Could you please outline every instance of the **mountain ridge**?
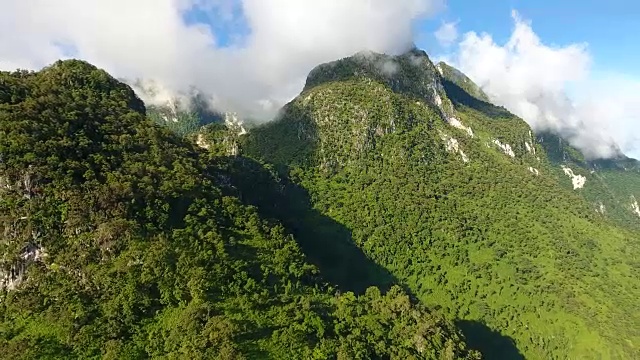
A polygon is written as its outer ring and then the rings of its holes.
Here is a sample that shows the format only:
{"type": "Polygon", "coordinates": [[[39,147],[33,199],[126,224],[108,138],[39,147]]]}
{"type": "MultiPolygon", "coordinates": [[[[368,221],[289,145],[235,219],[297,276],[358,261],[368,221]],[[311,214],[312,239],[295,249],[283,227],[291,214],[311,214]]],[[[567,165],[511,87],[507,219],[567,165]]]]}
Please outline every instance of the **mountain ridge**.
{"type": "MultiPolygon", "coordinates": [[[[350,229],[353,242],[373,260],[406,284],[421,302],[443,309],[452,319],[481,321],[512,339],[526,358],[614,358],[635,357],[639,320],[633,316],[633,285],[638,269],[631,254],[638,254],[638,232],[617,226],[598,214],[571,181],[581,181],[577,173],[570,177],[547,157],[547,150],[524,121],[508,111],[468,93],[456,79],[447,80],[425,55],[422,68],[410,69],[413,52],[398,57],[359,54],[312,70],[303,93],[287,105],[278,119],[251,130],[241,141],[241,152],[276,166],[280,173],[308,192],[314,209],[350,229]],[[388,73],[381,64],[396,63],[396,70],[388,73]],[[612,287],[617,289],[615,298],[607,295],[612,287]]],[[[481,348],[488,358],[512,358],[490,343],[481,348]]],[[[483,337],[467,331],[470,342],[478,344],[483,337]]]]}
{"type": "Polygon", "coordinates": [[[381,358],[478,359],[478,352],[469,351],[454,324],[413,301],[399,286],[390,286],[385,292],[368,287],[361,293],[337,292],[308,261],[293,236],[276,220],[262,217],[256,208],[242,202],[228,186],[231,175],[225,165],[226,157],[206,150],[147,119],[145,106],[131,89],[102,70],[81,61],[67,59],[37,72],[0,73],[0,276],[0,358],[15,359],[52,358],[132,358],[192,357],[225,359],[266,358],[290,359],[381,358]]]}
{"type": "Polygon", "coordinates": [[[80,61],[61,61],[39,72],[0,73],[0,183],[1,235],[0,347],[9,359],[43,356],[130,358],[195,355],[222,358],[477,358],[481,356],[500,359],[546,358],[637,358],[640,339],[640,320],[635,303],[640,294],[640,239],[637,229],[637,163],[626,158],[591,162],[554,135],[535,134],[523,120],[488,101],[467,76],[443,63],[434,65],[426,53],[415,49],[399,57],[367,52],[316,67],[301,94],[284,107],[278,118],[242,134],[235,121],[198,124],[184,133],[154,125],[153,116],[131,89],[95,67],[80,61]]]}

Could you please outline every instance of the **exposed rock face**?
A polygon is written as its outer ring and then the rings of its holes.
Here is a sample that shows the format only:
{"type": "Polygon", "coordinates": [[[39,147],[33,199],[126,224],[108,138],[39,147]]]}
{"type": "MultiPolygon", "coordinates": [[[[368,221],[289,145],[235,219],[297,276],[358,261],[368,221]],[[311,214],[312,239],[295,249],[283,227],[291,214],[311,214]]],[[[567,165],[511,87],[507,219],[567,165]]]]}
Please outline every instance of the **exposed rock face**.
{"type": "Polygon", "coordinates": [[[17,261],[10,265],[9,269],[5,271],[0,269],[0,290],[6,289],[10,291],[16,289],[25,279],[28,266],[36,262],[41,262],[47,255],[46,250],[38,245],[29,245],[24,250],[17,261]]]}
{"type": "Polygon", "coordinates": [[[515,154],[510,144],[504,144],[497,139],[496,139],[493,141],[495,145],[496,145],[507,155],[513,158],[515,157],[515,154]]]}
{"type": "Polygon", "coordinates": [[[207,150],[210,149],[211,145],[207,142],[203,134],[199,133],[196,140],[196,144],[202,148],[207,150]]]}
{"type": "Polygon", "coordinates": [[[562,166],[562,168],[565,174],[571,178],[574,190],[581,189],[583,188],[586,183],[587,178],[583,176],[578,174],[574,174],[573,170],[568,167],[564,166],[562,166]]]}
{"type": "Polygon", "coordinates": [[[247,132],[242,121],[239,119],[237,113],[228,112],[224,114],[224,122],[230,130],[237,133],[239,135],[243,135],[247,134],[247,132]]]}
{"type": "Polygon", "coordinates": [[[632,202],[631,205],[631,209],[633,213],[640,217],[640,206],[637,201],[635,197],[632,194],[631,198],[632,202]]]}
{"type": "Polygon", "coordinates": [[[463,130],[467,133],[469,137],[474,137],[474,134],[471,128],[464,125],[461,121],[454,117],[451,117],[447,120],[449,120],[449,124],[456,128],[463,130]]]}
{"type": "Polygon", "coordinates": [[[463,151],[460,146],[458,140],[446,134],[441,134],[441,137],[445,144],[447,151],[454,153],[458,153],[461,157],[464,163],[468,163],[470,161],[468,157],[463,151]]]}
{"type": "Polygon", "coordinates": [[[596,207],[596,212],[602,215],[605,215],[606,213],[606,207],[601,201],[596,204],[597,208],[596,207]]]}

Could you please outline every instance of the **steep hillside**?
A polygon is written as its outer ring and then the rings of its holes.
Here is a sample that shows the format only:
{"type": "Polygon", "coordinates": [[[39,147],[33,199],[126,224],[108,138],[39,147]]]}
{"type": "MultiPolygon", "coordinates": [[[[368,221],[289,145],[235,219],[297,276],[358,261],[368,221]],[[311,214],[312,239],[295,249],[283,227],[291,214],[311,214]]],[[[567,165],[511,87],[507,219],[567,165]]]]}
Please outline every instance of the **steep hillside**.
{"type": "MultiPolygon", "coordinates": [[[[411,300],[399,286],[393,286],[385,293],[371,287],[358,294],[337,291],[320,278],[316,267],[309,264],[297,243],[282,225],[262,218],[256,208],[244,205],[228,182],[246,175],[228,172],[225,159],[199,149],[145,118],[145,107],[132,90],[103,71],[81,61],[63,61],[37,72],[0,73],[0,359],[64,358],[143,359],[147,358],[284,359],[359,359],[378,358],[473,359],[479,354],[468,351],[454,326],[411,300]]],[[[204,141],[228,140],[227,136],[215,137],[216,129],[210,129],[212,136],[204,141]]]]}
{"type": "Polygon", "coordinates": [[[212,97],[194,87],[187,93],[172,94],[152,81],[137,80],[131,83],[134,89],[146,101],[147,116],[157,124],[166,127],[179,136],[187,136],[196,134],[204,127],[211,124],[216,125],[223,124],[242,134],[246,133],[246,128],[251,126],[253,122],[239,119],[237,113],[218,111],[212,103],[212,97]]]}
{"type": "MultiPolygon", "coordinates": [[[[585,198],[600,215],[632,230],[640,230],[640,211],[636,211],[640,188],[640,162],[629,158],[620,153],[616,158],[610,159],[587,160],[581,152],[559,136],[550,132],[535,133],[535,140],[547,153],[549,162],[552,166],[551,171],[565,188],[572,189],[576,191],[585,198]]],[[[490,103],[488,96],[470,79],[458,70],[442,62],[436,65],[443,77],[443,83],[448,95],[459,105],[480,110],[493,119],[512,116],[503,108],[496,107],[490,103]]]]}
{"type": "MultiPolygon", "coordinates": [[[[415,50],[398,57],[375,54],[361,54],[319,67],[310,74],[304,91],[284,108],[281,118],[251,131],[242,141],[241,152],[275,165],[279,173],[281,197],[300,187],[319,216],[343,227],[342,248],[351,243],[405,284],[423,304],[440,309],[461,326],[471,345],[481,350],[487,358],[527,358],[624,359],[640,357],[640,316],[636,300],[640,295],[640,235],[607,222],[572,188],[566,188],[556,175],[556,169],[526,123],[503,109],[486,102],[480,93],[471,94],[455,79],[445,79],[424,53],[415,50]]],[[[306,236],[307,247],[328,254],[337,245],[333,236],[306,236]]],[[[295,217],[277,203],[272,212],[288,226],[288,219],[295,217]]],[[[320,256],[315,260],[323,274],[331,274],[331,259],[320,256]]],[[[244,195],[257,203],[266,202],[264,193],[246,190],[244,195]]],[[[301,215],[305,225],[314,219],[301,215]]]]}
{"type": "Polygon", "coordinates": [[[640,208],[638,204],[640,197],[640,161],[621,155],[612,159],[586,160],[579,150],[570,146],[567,141],[554,134],[548,133],[541,133],[537,135],[538,141],[546,150],[559,178],[566,187],[570,187],[577,191],[592,205],[593,209],[604,217],[612,220],[620,225],[636,231],[640,231],[640,208]]]}
{"type": "MultiPolygon", "coordinates": [[[[462,90],[459,95],[464,96],[464,93],[470,95],[478,100],[486,102],[490,102],[489,98],[482,89],[463,73],[457,69],[443,62],[439,62],[436,66],[442,77],[442,80],[445,86],[457,86],[462,90]]],[[[456,90],[450,87],[449,93],[456,90]]]]}

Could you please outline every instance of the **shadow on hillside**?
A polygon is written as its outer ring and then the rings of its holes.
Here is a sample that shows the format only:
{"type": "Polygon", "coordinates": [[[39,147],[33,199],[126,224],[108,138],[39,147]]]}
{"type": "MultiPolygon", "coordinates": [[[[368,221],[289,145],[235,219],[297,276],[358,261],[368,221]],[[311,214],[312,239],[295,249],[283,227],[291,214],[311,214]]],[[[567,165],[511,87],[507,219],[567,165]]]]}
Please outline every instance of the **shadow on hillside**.
{"type": "Polygon", "coordinates": [[[444,79],[443,84],[447,95],[454,104],[455,105],[460,105],[469,107],[483,113],[492,118],[509,118],[514,116],[505,109],[505,108],[497,106],[488,102],[483,101],[473,96],[463,89],[451,81],[445,80],[444,79]]]}
{"type": "Polygon", "coordinates": [[[324,215],[312,207],[310,199],[306,190],[285,178],[278,180],[278,175],[266,168],[260,163],[252,159],[244,157],[228,158],[232,173],[231,184],[235,189],[236,195],[246,204],[256,206],[262,216],[278,220],[296,239],[309,261],[318,267],[324,279],[337,287],[342,291],[352,291],[357,294],[362,294],[369,286],[376,286],[384,292],[397,282],[387,270],[371,261],[352,240],[351,231],[343,225],[324,215]]]}
{"type": "Polygon", "coordinates": [[[498,332],[493,330],[483,323],[478,321],[464,320],[457,320],[456,325],[463,333],[469,347],[482,353],[484,359],[511,360],[524,360],[524,357],[517,347],[513,339],[498,332]]]}

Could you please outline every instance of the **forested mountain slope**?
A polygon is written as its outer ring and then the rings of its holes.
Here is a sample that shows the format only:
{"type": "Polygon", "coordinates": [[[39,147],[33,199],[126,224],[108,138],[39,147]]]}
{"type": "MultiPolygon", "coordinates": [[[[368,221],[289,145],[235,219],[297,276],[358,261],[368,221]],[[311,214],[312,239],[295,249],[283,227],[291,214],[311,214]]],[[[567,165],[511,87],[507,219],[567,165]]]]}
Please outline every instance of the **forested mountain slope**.
{"type": "MultiPolygon", "coordinates": [[[[485,102],[490,102],[489,98],[482,89],[463,73],[457,69],[443,62],[439,62],[436,66],[442,77],[442,80],[445,86],[449,83],[458,87],[463,90],[466,94],[470,95],[476,99],[485,102]]],[[[451,94],[452,89],[450,86],[449,93],[451,94]]]]}
{"type": "Polygon", "coordinates": [[[130,83],[136,94],[146,101],[146,116],[159,125],[166,127],[179,136],[188,136],[198,133],[200,129],[208,125],[223,125],[234,128],[236,132],[246,134],[246,129],[252,126],[254,121],[243,119],[239,119],[237,113],[221,111],[214,104],[214,97],[194,87],[187,92],[180,92],[174,95],[153,81],[139,79],[135,81],[130,81],[123,79],[124,83],[130,83]]]}
{"type": "MultiPolygon", "coordinates": [[[[471,345],[483,351],[486,358],[570,359],[628,359],[640,357],[640,313],[637,302],[640,295],[640,233],[615,225],[595,212],[592,205],[571,187],[567,188],[556,173],[557,168],[524,120],[483,100],[482,93],[470,94],[454,79],[447,79],[423,52],[415,50],[398,57],[365,53],[320,66],[310,73],[305,90],[285,107],[279,119],[252,130],[241,141],[243,154],[274,164],[281,187],[278,194],[285,197],[296,189],[307,193],[318,219],[328,219],[344,228],[346,242],[352,242],[371,259],[402,281],[423,304],[440,309],[463,328],[471,345]],[[516,348],[509,347],[503,336],[513,338],[516,348]],[[486,323],[495,333],[480,330],[486,323]]],[[[308,235],[306,247],[320,251],[333,245],[336,237],[308,235]]],[[[288,224],[292,207],[274,206],[271,212],[288,224]]],[[[332,275],[331,259],[319,256],[316,260],[323,274],[332,275]]],[[[246,190],[245,195],[258,203],[267,203],[263,192],[246,190]]],[[[308,224],[314,217],[300,216],[308,224]]]]}
{"type": "Polygon", "coordinates": [[[70,358],[141,359],[145,358],[280,359],[312,359],[421,358],[434,359],[477,358],[477,353],[468,351],[454,325],[413,302],[397,285],[384,294],[374,287],[357,296],[350,292],[339,293],[319,276],[317,268],[309,264],[297,243],[281,224],[262,218],[257,210],[235,197],[231,179],[251,180],[227,166],[228,160],[189,144],[145,117],[145,107],[129,87],[85,62],[71,60],[57,63],[39,72],[0,72],[0,357],[5,359],[70,358]]]}
{"type": "Polygon", "coordinates": [[[640,162],[620,154],[616,158],[608,159],[588,160],[576,149],[570,146],[567,141],[554,134],[546,132],[537,134],[538,141],[545,149],[549,155],[550,160],[555,166],[557,175],[565,187],[572,188],[583,196],[601,216],[612,220],[620,225],[636,231],[640,231],[640,190],[640,162]]]}
{"type": "MultiPolygon", "coordinates": [[[[572,189],[582,195],[600,215],[632,230],[640,231],[640,207],[637,200],[640,196],[640,161],[627,157],[618,150],[618,154],[614,158],[589,160],[577,149],[569,145],[567,141],[560,136],[549,131],[544,131],[535,134],[536,140],[545,151],[552,166],[552,172],[564,188],[572,189]]],[[[458,70],[442,62],[436,65],[443,78],[443,83],[449,96],[456,99],[458,104],[468,107],[482,109],[491,115],[491,108],[498,110],[492,105],[488,104],[489,100],[488,96],[470,79],[458,70]]]]}
{"type": "Polygon", "coordinates": [[[182,93],[176,96],[168,94],[166,90],[160,87],[154,82],[139,79],[131,82],[132,86],[140,97],[153,100],[146,104],[146,113],[149,118],[158,124],[168,128],[177,134],[183,136],[197,132],[203,126],[213,123],[222,123],[225,115],[212,109],[205,95],[196,89],[191,89],[190,93],[182,93]]]}

